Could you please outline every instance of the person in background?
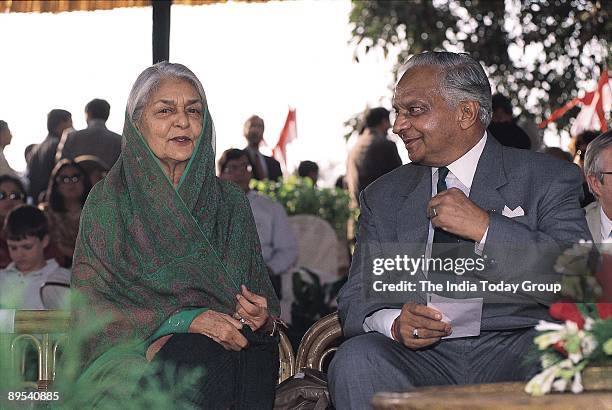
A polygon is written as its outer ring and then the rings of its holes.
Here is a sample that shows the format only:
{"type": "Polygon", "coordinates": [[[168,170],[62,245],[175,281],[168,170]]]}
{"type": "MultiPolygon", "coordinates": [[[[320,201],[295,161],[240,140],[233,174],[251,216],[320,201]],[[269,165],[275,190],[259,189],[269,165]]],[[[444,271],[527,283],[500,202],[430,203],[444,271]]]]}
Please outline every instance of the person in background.
{"type": "Polygon", "coordinates": [[[257,180],[263,180],[268,179],[274,181],[283,177],[280,163],[274,158],[261,154],[259,150],[260,145],[263,140],[264,126],[264,121],[256,115],[252,115],[244,124],[244,135],[247,140],[248,144],[245,150],[253,167],[253,178],[257,180]]]}
{"type": "Polygon", "coordinates": [[[110,112],[110,106],[107,101],[100,99],[94,99],[86,105],[85,110],[87,125],[86,129],[69,133],[58,145],[56,160],[67,158],[68,159],[74,159],[78,156],[85,155],[91,155],[99,158],[105,164],[107,169],[113,166],[121,152],[121,136],[107,129],[106,125],[110,112]]]}
{"type": "MultiPolygon", "coordinates": [[[[10,211],[19,206],[25,204],[26,200],[26,192],[22,183],[19,179],[11,175],[0,175],[0,226],[4,226],[5,220],[10,211]]],[[[11,260],[7,243],[4,231],[0,231],[0,268],[5,268],[10,264],[11,260]]]]}
{"type": "Polygon", "coordinates": [[[39,144],[30,144],[25,148],[24,153],[24,157],[27,165],[29,165],[30,159],[31,161],[32,154],[34,150],[37,146],[39,144]]]}
{"type": "Polygon", "coordinates": [[[313,186],[316,186],[319,175],[319,167],[315,162],[311,161],[301,161],[298,167],[298,176],[304,178],[302,177],[307,177],[311,179],[313,183],[313,186]]]}
{"type": "Polygon", "coordinates": [[[371,183],[383,175],[402,165],[402,162],[395,143],[387,139],[387,134],[390,127],[389,111],[383,107],[377,107],[368,111],[365,116],[365,125],[355,145],[349,153],[347,161],[347,171],[346,180],[351,199],[352,208],[357,208],[359,204],[359,193],[371,183]]]}
{"type": "Polygon", "coordinates": [[[572,157],[572,156],[569,152],[565,151],[558,147],[548,147],[542,152],[548,155],[552,156],[561,160],[569,162],[573,162],[572,157]]]}
{"type": "Polygon", "coordinates": [[[569,149],[573,156],[573,162],[579,166],[583,172],[584,179],[583,182],[583,197],[581,200],[581,206],[584,207],[596,201],[595,197],[589,188],[584,171],[585,154],[588,146],[598,135],[598,133],[593,131],[585,131],[575,136],[570,142],[569,149]]]}
{"type": "Polygon", "coordinates": [[[584,158],[584,171],[588,185],[595,196],[596,200],[585,207],[587,223],[592,236],[595,243],[612,243],[612,175],[609,173],[612,172],[612,131],[607,131],[596,138],[587,146],[584,158]]]}
{"type": "Polygon", "coordinates": [[[85,171],[88,175],[92,186],[104,178],[110,169],[110,167],[99,158],[95,156],[91,155],[80,155],[74,159],[76,163],[80,165],[85,171]]]}
{"type": "Polygon", "coordinates": [[[56,257],[59,261],[60,265],[64,267],[71,267],[76,238],[79,230],[81,211],[91,188],[91,183],[87,174],[81,166],[72,160],[64,159],[57,163],[51,175],[47,192],[48,202],[43,203],[39,206],[46,214],[49,220],[51,239],[57,253],[56,257]]]}
{"type": "Polygon", "coordinates": [[[6,159],[4,153],[4,149],[10,144],[12,139],[12,135],[7,123],[0,119],[0,175],[5,175],[18,176],[17,172],[11,168],[6,159]]]}
{"type": "Polygon", "coordinates": [[[297,241],[291,228],[284,208],[277,202],[250,189],[249,182],[252,177],[252,166],[245,150],[229,149],[224,152],[218,162],[219,177],[223,180],[232,182],[239,186],[246,194],[251,207],[261,244],[262,254],[270,275],[273,284],[279,298],[282,289],[281,278],[297,261],[298,249],[297,241]]]}
{"type": "Polygon", "coordinates": [[[55,260],[45,258],[45,249],[50,243],[49,233],[47,220],[43,212],[33,206],[23,205],[12,210],[6,218],[3,231],[7,239],[9,252],[13,262],[8,266],[0,271],[0,306],[5,308],[38,310],[47,309],[59,309],[65,306],[68,294],[68,287],[70,283],[70,273],[67,269],[61,268],[55,260]],[[48,283],[61,284],[66,286],[55,286],[45,291],[44,302],[41,296],[41,288],[48,283]]]}
{"type": "Polygon", "coordinates": [[[72,118],[70,112],[60,109],[54,109],[49,112],[47,120],[47,124],[48,134],[44,141],[37,146],[32,152],[27,169],[27,176],[30,182],[29,192],[35,204],[39,202],[39,196],[47,187],[51,173],[54,167],[56,151],[61,137],[65,129],[72,127],[72,118]]]}
{"type": "Polygon", "coordinates": [[[495,93],[492,97],[492,106],[493,114],[491,122],[488,127],[488,132],[499,141],[502,145],[522,149],[531,149],[531,140],[525,131],[516,124],[513,114],[511,101],[503,95],[495,93]]]}

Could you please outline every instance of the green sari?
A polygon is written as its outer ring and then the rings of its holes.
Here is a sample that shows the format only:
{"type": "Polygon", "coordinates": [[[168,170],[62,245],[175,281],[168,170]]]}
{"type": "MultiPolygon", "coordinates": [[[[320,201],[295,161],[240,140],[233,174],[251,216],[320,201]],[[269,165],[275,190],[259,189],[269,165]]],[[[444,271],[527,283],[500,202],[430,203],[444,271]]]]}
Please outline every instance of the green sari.
{"type": "MultiPolygon", "coordinates": [[[[252,291],[267,298],[269,314],[279,315],[279,304],[272,287],[261,253],[259,240],[248,200],[236,186],[220,180],[215,176],[213,141],[214,129],[207,105],[203,112],[203,128],[191,158],[177,188],[173,186],[133,122],[126,115],[121,156],[106,177],[92,189],[83,210],[74,256],[72,279],[72,287],[84,295],[95,315],[112,314],[112,321],[91,339],[86,348],[85,361],[89,366],[87,374],[104,374],[127,358],[144,359],[144,354],[151,340],[168,333],[186,332],[190,322],[184,315],[193,317],[206,308],[233,315],[241,283],[252,291]],[[111,347],[121,345],[120,349],[111,347]]],[[[84,316],[76,311],[76,318],[84,316]]]]}

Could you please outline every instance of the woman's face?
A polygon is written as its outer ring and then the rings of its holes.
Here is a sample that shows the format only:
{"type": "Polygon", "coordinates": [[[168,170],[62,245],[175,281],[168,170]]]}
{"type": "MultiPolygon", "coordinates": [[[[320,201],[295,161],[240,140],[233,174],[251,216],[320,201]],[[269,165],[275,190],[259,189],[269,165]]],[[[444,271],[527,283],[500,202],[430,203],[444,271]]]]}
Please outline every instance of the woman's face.
{"type": "Polygon", "coordinates": [[[137,125],[148,145],[156,157],[167,163],[172,163],[188,161],[191,157],[202,128],[203,103],[198,93],[190,83],[184,80],[176,79],[168,79],[162,81],[157,89],[151,96],[137,125]]]}
{"type": "Polygon", "coordinates": [[[81,200],[84,190],[84,184],[83,179],[85,176],[76,168],[72,166],[66,166],[61,168],[56,177],[56,181],[60,193],[65,200],[70,201],[74,201],[81,200]]]}
{"type": "Polygon", "coordinates": [[[10,211],[20,205],[24,204],[25,199],[24,195],[16,184],[10,181],[6,181],[0,184],[0,217],[5,218],[10,211]]]}

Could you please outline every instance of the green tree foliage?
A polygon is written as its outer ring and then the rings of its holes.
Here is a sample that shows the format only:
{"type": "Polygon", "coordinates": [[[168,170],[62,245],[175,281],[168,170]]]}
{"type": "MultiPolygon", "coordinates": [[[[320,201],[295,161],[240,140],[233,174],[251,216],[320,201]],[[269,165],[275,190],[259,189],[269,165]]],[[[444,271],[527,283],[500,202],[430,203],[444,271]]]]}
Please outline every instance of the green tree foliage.
{"type": "MultiPolygon", "coordinates": [[[[386,53],[399,51],[398,64],[409,56],[427,50],[443,50],[467,52],[484,65],[496,90],[511,97],[515,106],[525,107],[540,120],[552,111],[579,94],[581,82],[598,78],[610,54],[610,43],[612,3],[607,0],[368,0],[354,0],[350,16],[357,60],[359,54],[357,50],[368,52],[375,48],[382,48],[386,53]]],[[[558,123],[562,127],[566,127],[571,114],[558,123]]]]}

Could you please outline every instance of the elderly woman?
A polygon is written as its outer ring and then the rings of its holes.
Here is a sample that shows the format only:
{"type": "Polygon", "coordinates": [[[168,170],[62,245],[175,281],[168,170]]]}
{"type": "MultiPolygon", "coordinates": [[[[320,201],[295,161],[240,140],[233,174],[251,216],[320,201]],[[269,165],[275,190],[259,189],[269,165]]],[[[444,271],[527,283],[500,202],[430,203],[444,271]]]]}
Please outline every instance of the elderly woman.
{"type": "Polygon", "coordinates": [[[113,363],[121,363],[125,350],[107,349],[124,341],[137,341],[131,353],[149,361],[169,362],[181,369],[203,368],[205,373],[191,401],[202,408],[272,408],[278,369],[278,339],[275,333],[278,304],[262,256],[255,226],[247,198],[238,188],[217,178],[214,171],[214,128],[201,83],[191,71],[182,65],[163,62],[148,68],[137,78],[128,99],[121,157],[105,178],[92,189],[82,214],[80,230],[74,257],[73,285],[85,295],[96,314],[111,314],[114,320],[89,343],[88,358],[95,359],[85,374],[104,374],[113,363]]]}

